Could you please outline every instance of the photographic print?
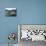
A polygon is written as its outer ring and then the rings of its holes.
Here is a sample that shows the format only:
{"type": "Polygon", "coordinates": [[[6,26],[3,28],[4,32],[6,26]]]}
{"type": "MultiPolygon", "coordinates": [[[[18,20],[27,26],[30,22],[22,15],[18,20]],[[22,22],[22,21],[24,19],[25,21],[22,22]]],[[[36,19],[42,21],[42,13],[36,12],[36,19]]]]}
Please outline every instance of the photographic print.
{"type": "Polygon", "coordinates": [[[5,15],[8,16],[16,16],[16,8],[5,8],[5,15]]]}

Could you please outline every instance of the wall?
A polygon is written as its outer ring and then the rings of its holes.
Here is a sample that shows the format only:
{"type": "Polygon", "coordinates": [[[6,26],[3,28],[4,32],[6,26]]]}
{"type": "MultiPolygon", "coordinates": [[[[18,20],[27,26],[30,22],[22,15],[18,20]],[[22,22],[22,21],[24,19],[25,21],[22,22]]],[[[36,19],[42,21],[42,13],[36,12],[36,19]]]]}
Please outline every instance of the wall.
{"type": "MultiPolygon", "coordinates": [[[[10,31],[11,32],[16,32],[17,34],[17,24],[46,24],[46,0],[0,0],[0,44],[4,44],[9,42],[8,41],[7,37],[10,31]],[[5,10],[4,12],[5,8],[7,8],[8,7],[13,7],[17,8],[17,16],[15,17],[6,17],[5,14],[5,10]]],[[[17,40],[16,41],[17,43],[17,40]]]]}

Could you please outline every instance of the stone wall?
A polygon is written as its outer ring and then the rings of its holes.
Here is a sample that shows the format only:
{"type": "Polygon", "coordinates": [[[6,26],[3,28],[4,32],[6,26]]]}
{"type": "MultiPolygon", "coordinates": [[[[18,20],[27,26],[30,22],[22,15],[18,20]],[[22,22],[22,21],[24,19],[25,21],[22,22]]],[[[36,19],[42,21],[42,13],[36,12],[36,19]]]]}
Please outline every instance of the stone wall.
{"type": "Polygon", "coordinates": [[[21,25],[21,29],[27,30],[25,29],[32,30],[30,29],[35,30],[37,29],[42,30],[46,30],[46,25],[21,25]]]}

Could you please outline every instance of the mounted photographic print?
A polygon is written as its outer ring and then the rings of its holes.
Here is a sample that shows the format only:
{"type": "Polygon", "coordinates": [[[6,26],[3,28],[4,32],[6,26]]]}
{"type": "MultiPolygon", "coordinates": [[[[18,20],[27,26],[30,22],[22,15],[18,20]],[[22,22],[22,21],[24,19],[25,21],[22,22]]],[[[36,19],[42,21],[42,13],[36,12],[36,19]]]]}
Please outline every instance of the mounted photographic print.
{"type": "Polygon", "coordinates": [[[5,15],[8,16],[16,16],[16,8],[5,8],[5,15]]]}
{"type": "Polygon", "coordinates": [[[40,24],[34,24],[36,25],[32,24],[19,24],[18,27],[18,42],[20,43],[19,46],[34,46],[35,44],[35,46],[39,45],[43,45],[43,43],[46,43],[46,25],[44,24],[38,25],[40,24]]]}

